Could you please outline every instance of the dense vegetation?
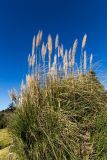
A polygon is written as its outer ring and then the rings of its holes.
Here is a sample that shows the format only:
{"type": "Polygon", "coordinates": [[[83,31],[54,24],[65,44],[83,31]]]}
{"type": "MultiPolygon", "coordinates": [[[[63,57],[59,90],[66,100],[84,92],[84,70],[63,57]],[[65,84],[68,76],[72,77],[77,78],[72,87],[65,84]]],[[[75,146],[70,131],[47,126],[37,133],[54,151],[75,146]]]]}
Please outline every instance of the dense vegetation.
{"type": "Polygon", "coordinates": [[[6,128],[7,127],[10,115],[12,114],[15,109],[15,107],[13,103],[11,103],[7,109],[0,111],[0,129],[6,128]]]}
{"type": "Polygon", "coordinates": [[[81,50],[80,66],[78,68],[75,59],[75,55],[77,47],[78,40],[76,39],[71,50],[64,50],[63,45],[59,45],[59,39],[58,35],[56,36],[55,47],[55,53],[52,64],[52,39],[50,35],[48,37],[48,42],[45,46],[44,42],[41,49],[42,32],[40,30],[36,38],[33,38],[32,53],[28,58],[29,68],[29,73],[26,77],[26,85],[22,82],[20,95],[17,95],[15,90],[11,91],[10,94],[13,101],[15,101],[17,108],[12,115],[9,123],[8,130],[13,140],[13,144],[10,153],[13,152],[18,160],[107,160],[107,94],[103,86],[99,81],[94,71],[92,61],[92,53],[90,59],[90,64],[91,65],[87,66],[87,57],[85,47],[87,37],[86,34],[83,38],[81,50]],[[48,57],[48,68],[46,65],[46,60],[48,57]],[[45,54],[48,53],[48,56],[45,54]]]}
{"type": "Polygon", "coordinates": [[[59,159],[75,159],[88,159],[97,160],[106,159],[107,157],[106,153],[107,149],[107,127],[106,123],[107,119],[107,110],[106,106],[107,100],[107,96],[102,86],[96,79],[93,75],[88,74],[80,78],[81,80],[77,79],[73,80],[70,77],[66,79],[62,80],[58,82],[51,82],[51,84],[48,84],[48,89],[45,88],[41,89],[39,88],[37,83],[34,81],[31,86],[32,90],[32,98],[30,93],[27,94],[25,99],[19,108],[15,112],[9,127],[10,131],[15,140],[16,147],[15,148],[16,153],[23,159],[59,159]]]}

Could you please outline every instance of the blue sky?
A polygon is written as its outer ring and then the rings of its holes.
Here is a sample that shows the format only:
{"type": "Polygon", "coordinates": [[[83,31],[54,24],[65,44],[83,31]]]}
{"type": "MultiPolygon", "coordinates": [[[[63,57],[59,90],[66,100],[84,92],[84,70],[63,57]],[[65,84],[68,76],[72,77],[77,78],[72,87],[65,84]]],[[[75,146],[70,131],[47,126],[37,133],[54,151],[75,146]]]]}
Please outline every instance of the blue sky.
{"type": "Polygon", "coordinates": [[[98,72],[104,75],[104,80],[105,80],[104,84],[107,88],[106,80],[107,70],[107,8],[107,0],[1,0],[0,3],[0,110],[7,107],[10,102],[8,95],[8,90],[12,88],[18,89],[20,85],[21,80],[24,79],[25,75],[27,71],[27,57],[31,50],[31,46],[33,35],[37,33],[39,29],[42,29],[44,33],[44,40],[49,33],[51,33],[54,39],[57,33],[59,33],[60,39],[63,43],[65,47],[71,47],[74,39],[78,38],[80,44],[82,38],[85,33],[88,35],[87,48],[88,53],[93,53],[95,62],[101,60],[102,64],[100,71],[102,68],[102,72],[98,72]]]}

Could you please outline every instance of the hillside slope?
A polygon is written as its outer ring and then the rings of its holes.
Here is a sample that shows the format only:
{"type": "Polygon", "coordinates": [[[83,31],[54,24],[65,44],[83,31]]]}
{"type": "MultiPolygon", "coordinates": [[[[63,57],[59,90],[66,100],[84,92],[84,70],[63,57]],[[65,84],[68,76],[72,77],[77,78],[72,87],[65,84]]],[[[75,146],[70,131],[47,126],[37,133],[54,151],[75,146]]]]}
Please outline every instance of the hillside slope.
{"type": "Polygon", "coordinates": [[[0,160],[4,160],[7,159],[7,156],[9,152],[9,147],[12,141],[8,133],[7,129],[0,129],[0,160]]]}

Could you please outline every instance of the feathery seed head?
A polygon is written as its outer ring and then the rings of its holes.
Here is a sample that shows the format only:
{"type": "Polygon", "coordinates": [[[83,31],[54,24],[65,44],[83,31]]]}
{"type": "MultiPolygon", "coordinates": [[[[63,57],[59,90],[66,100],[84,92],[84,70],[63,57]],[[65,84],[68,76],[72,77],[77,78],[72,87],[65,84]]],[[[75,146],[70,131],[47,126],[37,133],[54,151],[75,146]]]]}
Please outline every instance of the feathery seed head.
{"type": "Polygon", "coordinates": [[[68,64],[68,59],[67,58],[68,54],[67,56],[68,51],[66,50],[65,49],[65,54],[63,58],[63,68],[65,73],[65,77],[67,76],[68,64]]]}
{"type": "Polygon", "coordinates": [[[29,74],[27,75],[26,76],[26,84],[27,88],[31,88],[30,87],[32,83],[32,78],[29,74]]]}
{"type": "Polygon", "coordinates": [[[67,62],[67,54],[68,52],[66,48],[65,53],[63,60],[63,63],[66,64],[67,62]]]}
{"type": "Polygon", "coordinates": [[[56,64],[53,62],[52,66],[50,70],[50,74],[54,79],[54,77],[56,73],[56,64]]]}
{"type": "Polygon", "coordinates": [[[87,64],[87,60],[86,55],[86,51],[84,51],[84,69],[86,72],[87,64]]]}
{"type": "Polygon", "coordinates": [[[31,65],[34,66],[35,62],[35,55],[34,53],[31,57],[31,65]]]}
{"type": "Polygon", "coordinates": [[[54,58],[54,63],[56,66],[57,62],[57,55],[55,53],[54,58]]]}
{"type": "Polygon", "coordinates": [[[31,66],[31,62],[30,64],[31,60],[30,61],[31,58],[29,53],[28,58],[28,64],[30,68],[31,66]]]}
{"type": "Polygon", "coordinates": [[[21,94],[24,90],[25,92],[26,87],[23,80],[22,79],[21,86],[21,94]]]}
{"type": "Polygon", "coordinates": [[[64,50],[63,45],[62,43],[60,49],[60,54],[63,59],[63,54],[64,50]]]}
{"type": "Polygon", "coordinates": [[[85,34],[82,41],[82,48],[83,50],[86,44],[87,36],[87,35],[85,34]]]}
{"type": "Polygon", "coordinates": [[[70,47],[69,52],[69,60],[71,60],[72,50],[70,47]]]}
{"type": "Polygon", "coordinates": [[[52,54],[52,38],[50,34],[49,33],[47,45],[49,53],[52,54]]]}
{"type": "Polygon", "coordinates": [[[72,51],[71,47],[69,50],[69,61],[71,61],[72,51]]]}
{"type": "Polygon", "coordinates": [[[43,42],[41,50],[42,56],[43,61],[45,61],[46,50],[46,46],[45,46],[44,42],[43,42]]]}
{"type": "Polygon", "coordinates": [[[60,53],[61,49],[59,45],[58,48],[58,56],[59,58],[61,54],[60,53]]]}
{"type": "Polygon", "coordinates": [[[72,55],[71,64],[74,65],[75,63],[75,55],[77,48],[78,43],[78,39],[77,38],[74,42],[72,50],[72,55]]]}
{"type": "Polygon", "coordinates": [[[36,38],[36,46],[37,48],[40,44],[42,39],[43,32],[41,31],[39,31],[36,38]]]}
{"type": "Polygon", "coordinates": [[[34,55],[35,49],[35,36],[33,37],[32,48],[32,55],[34,55]]]}
{"type": "Polygon", "coordinates": [[[59,44],[59,35],[57,33],[55,41],[55,49],[57,49],[59,44]]]}
{"type": "Polygon", "coordinates": [[[66,48],[65,53],[65,54],[63,58],[63,64],[64,70],[67,70],[68,68],[68,52],[66,48]]]}
{"type": "Polygon", "coordinates": [[[72,53],[72,49],[70,47],[69,51],[69,55],[67,56],[69,56],[68,61],[69,59],[69,65],[71,68],[71,61],[72,53]]]}

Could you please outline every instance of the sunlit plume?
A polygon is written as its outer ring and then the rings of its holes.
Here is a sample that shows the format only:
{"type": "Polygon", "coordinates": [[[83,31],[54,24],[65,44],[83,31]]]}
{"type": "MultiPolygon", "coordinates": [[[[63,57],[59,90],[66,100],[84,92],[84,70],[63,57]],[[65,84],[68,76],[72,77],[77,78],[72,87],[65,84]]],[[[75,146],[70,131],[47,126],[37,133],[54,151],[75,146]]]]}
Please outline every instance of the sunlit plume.
{"type": "Polygon", "coordinates": [[[26,76],[26,87],[29,88],[31,87],[32,82],[32,78],[29,74],[27,75],[26,76]]]}
{"type": "Polygon", "coordinates": [[[28,58],[28,64],[30,68],[31,66],[31,57],[29,53],[28,58]]]}
{"type": "Polygon", "coordinates": [[[72,49],[70,47],[69,52],[69,67],[71,67],[71,63],[72,53],[72,49]]]}
{"type": "Polygon", "coordinates": [[[50,34],[48,37],[47,47],[49,52],[49,63],[48,61],[49,67],[49,72],[50,70],[51,64],[51,60],[52,48],[52,39],[50,34]]]}
{"type": "Polygon", "coordinates": [[[92,70],[92,66],[93,60],[93,55],[91,53],[90,58],[90,70],[92,70]]]}
{"type": "Polygon", "coordinates": [[[75,55],[77,48],[78,42],[77,38],[74,42],[72,50],[72,56],[71,63],[73,67],[75,63],[75,55]]]}
{"type": "Polygon", "coordinates": [[[60,50],[60,54],[63,59],[64,50],[63,45],[63,44],[61,44],[60,50]]]}
{"type": "Polygon", "coordinates": [[[43,42],[41,50],[42,56],[43,61],[45,61],[46,50],[46,46],[45,46],[44,42],[43,42]]]}
{"type": "Polygon", "coordinates": [[[61,46],[58,46],[58,57],[62,57],[63,59],[63,55],[64,49],[62,43],[61,46]]]}
{"type": "Polygon", "coordinates": [[[87,36],[87,35],[85,34],[82,41],[82,48],[83,50],[86,44],[87,36]]]}
{"type": "Polygon", "coordinates": [[[35,51],[35,36],[33,37],[32,48],[32,57],[34,55],[35,51]]]}
{"type": "Polygon", "coordinates": [[[87,67],[87,62],[86,51],[84,51],[84,71],[86,71],[87,67]]]}
{"type": "Polygon", "coordinates": [[[41,31],[39,31],[36,38],[36,46],[37,48],[40,44],[42,39],[43,32],[41,31]]]}
{"type": "Polygon", "coordinates": [[[68,52],[66,48],[65,53],[65,54],[63,58],[63,66],[65,74],[65,76],[67,76],[68,64],[68,52]]]}
{"type": "Polygon", "coordinates": [[[52,38],[50,34],[48,37],[48,41],[47,45],[49,53],[52,54],[52,38]]]}
{"type": "Polygon", "coordinates": [[[60,46],[58,46],[58,57],[60,57],[60,46]]]}
{"type": "Polygon", "coordinates": [[[56,73],[56,64],[53,62],[52,66],[50,70],[50,74],[54,80],[56,73]]]}
{"type": "Polygon", "coordinates": [[[31,57],[31,62],[32,68],[34,66],[35,62],[35,55],[34,53],[31,57]]]}
{"type": "Polygon", "coordinates": [[[54,58],[54,62],[56,66],[57,63],[57,55],[55,53],[54,58]]]}
{"type": "Polygon", "coordinates": [[[19,100],[19,104],[22,104],[24,97],[25,99],[26,93],[26,85],[25,85],[23,80],[22,80],[20,89],[21,91],[19,100]]]}
{"type": "Polygon", "coordinates": [[[22,79],[21,86],[21,92],[23,92],[26,88],[26,87],[23,80],[22,79]]]}
{"type": "Polygon", "coordinates": [[[57,49],[59,44],[59,35],[57,33],[55,41],[55,49],[57,49]]]}

